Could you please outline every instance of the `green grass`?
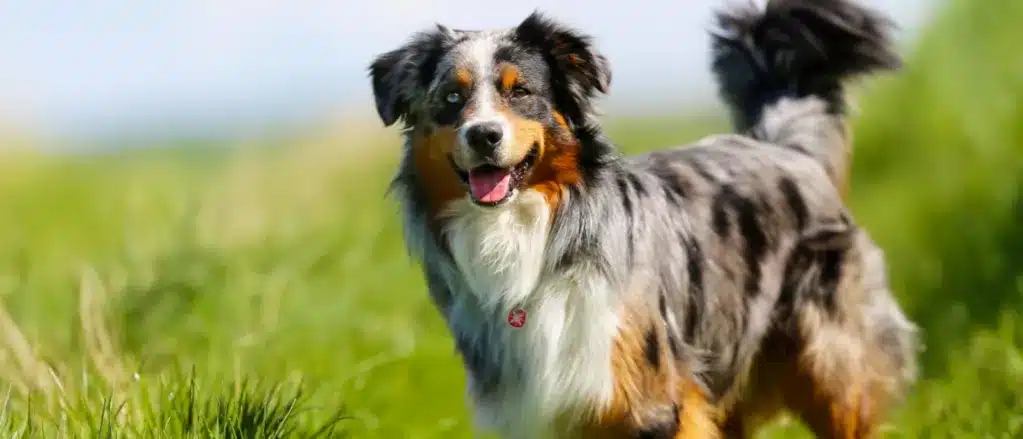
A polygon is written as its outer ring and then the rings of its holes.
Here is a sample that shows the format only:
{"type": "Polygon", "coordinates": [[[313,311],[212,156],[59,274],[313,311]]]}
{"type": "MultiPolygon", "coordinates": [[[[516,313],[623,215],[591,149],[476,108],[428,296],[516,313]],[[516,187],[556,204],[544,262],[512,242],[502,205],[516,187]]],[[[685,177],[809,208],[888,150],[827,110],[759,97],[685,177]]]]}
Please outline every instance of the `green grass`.
{"type": "MultiPolygon", "coordinates": [[[[387,140],[356,145],[346,138],[252,151],[239,148],[215,156],[154,152],[69,158],[27,154],[4,156],[0,170],[0,437],[267,437],[470,438],[461,366],[444,326],[428,300],[418,270],[403,252],[394,204],[383,198],[397,155],[397,133],[387,140]]],[[[894,286],[904,306],[924,330],[923,379],[893,421],[892,438],[1010,438],[1023,436],[1023,103],[1023,57],[1015,55],[1023,38],[1023,2],[1002,2],[996,9],[965,0],[953,3],[912,56],[902,75],[870,84],[858,122],[852,205],[857,217],[888,252],[894,286]]],[[[686,141],[723,129],[724,124],[650,120],[612,123],[614,137],[633,152],[686,141]]],[[[772,429],[765,437],[807,437],[801,426],[789,424],[772,429]]]]}

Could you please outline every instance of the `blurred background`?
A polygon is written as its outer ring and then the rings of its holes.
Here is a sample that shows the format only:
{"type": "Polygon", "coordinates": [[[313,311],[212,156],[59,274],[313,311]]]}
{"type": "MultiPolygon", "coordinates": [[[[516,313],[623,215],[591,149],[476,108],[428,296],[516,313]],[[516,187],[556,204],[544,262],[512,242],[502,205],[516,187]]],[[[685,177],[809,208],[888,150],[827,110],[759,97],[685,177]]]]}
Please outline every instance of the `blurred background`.
{"type": "MultiPolygon", "coordinates": [[[[570,0],[491,5],[449,0],[356,2],[240,0],[125,1],[0,0],[0,314],[0,435],[24,437],[207,437],[339,436],[375,438],[472,438],[463,395],[463,374],[447,332],[429,302],[418,271],[403,250],[395,205],[383,195],[396,163],[400,142],[397,129],[384,129],[375,114],[366,69],[373,56],[398,46],[413,32],[439,22],[454,28],[508,27],[538,8],[594,36],[615,70],[611,95],[604,100],[605,124],[628,153],[685,143],[729,128],[709,74],[708,37],[712,11],[730,1],[651,2],[624,8],[619,3],[570,0]]],[[[896,75],[870,80],[854,91],[859,102],[851,208],[889,254],[892,281],[900,300],[924,332],[923,380],[892,422],[892,437],[1023,437],[1023,113],[1022,2],[864,0],[895,18],[907,67],[896,75]]],[[[763,437],[807,437],[801,426],[782,421],[763,437]]]]}

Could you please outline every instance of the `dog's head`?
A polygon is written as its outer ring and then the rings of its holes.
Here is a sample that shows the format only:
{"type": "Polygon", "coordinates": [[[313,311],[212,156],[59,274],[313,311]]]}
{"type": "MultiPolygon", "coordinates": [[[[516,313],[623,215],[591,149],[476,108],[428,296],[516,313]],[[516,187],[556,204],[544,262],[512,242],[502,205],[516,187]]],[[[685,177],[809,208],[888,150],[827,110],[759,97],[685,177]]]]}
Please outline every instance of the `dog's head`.
{"type": "Polygon", "coordinates": [[[608,90],[611,74],[607,59],[593,49],[588,37],[534,12],[515,28],[502,30],[468,31],[450,29],[443,26],[416,35],[405,45],[377,57],[369,67],[378,114],[387,126],[403,120],[411,140],[410,159],[424,177],[428,176],[431,185],[449,187],[441,190],[448,197],[463,196],[467,191],[473,201],[480,206],[498,206],[508,201],[524,186],[556,185],[578,177],[577,161],[579,152],[573,129],[591,114],[595,96],[608,90]]]}

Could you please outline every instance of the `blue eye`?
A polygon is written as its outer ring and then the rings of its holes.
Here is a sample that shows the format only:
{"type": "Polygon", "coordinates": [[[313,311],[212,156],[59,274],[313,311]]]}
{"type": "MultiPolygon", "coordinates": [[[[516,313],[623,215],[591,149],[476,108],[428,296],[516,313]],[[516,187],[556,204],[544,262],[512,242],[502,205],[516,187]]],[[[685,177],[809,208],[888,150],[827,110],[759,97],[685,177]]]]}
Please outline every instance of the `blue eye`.
{"type": "Polygon", "coordinates": [[[462,98],[461,94],[457,92],[451,92],[445,97],[445,101],[450,104],[456,104],[461,102],[462,98]]]}

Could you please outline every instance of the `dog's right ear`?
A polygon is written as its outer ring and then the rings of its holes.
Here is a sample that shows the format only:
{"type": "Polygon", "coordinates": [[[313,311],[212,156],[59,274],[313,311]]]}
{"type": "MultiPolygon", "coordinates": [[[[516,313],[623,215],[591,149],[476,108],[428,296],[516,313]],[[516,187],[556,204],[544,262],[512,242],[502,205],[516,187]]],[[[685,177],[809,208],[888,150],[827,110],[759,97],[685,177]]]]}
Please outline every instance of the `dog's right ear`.
{"type": "Polygon", "coordinates": [[[447,47],[454,39],[454,33],[450,29],[438,24],[435,30],[417,33],[409,42],[399,48],[380,55],[371,63],[369,69],[377,111],[385,126],[389,126],[401,119],[408,121],[413,100],[422,93],[432,80],[436,66],[447,47]]]}

